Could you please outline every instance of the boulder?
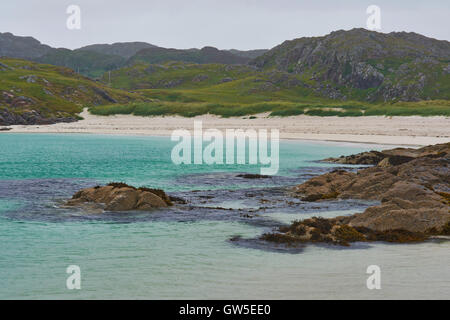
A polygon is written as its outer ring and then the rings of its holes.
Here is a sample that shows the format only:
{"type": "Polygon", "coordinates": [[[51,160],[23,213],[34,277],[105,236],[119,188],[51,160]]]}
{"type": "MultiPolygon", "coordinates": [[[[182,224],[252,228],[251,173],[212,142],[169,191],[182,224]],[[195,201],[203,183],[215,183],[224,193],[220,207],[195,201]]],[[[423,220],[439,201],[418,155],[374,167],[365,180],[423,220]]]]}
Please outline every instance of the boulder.
{"type": "Polygon", "coordinates": [[[145,188],[137,188],[121,183],[111,183],[105,186],[98,186],[91,188],[83,189],[74,194],[72,198],[66,202],[66,205],[71,206],[83,206],[91,208],[93,207],[102,208],[107,211],[119,211],[142,210],[146,211],[158,208],[166,207],[172,204],[169,197],[162,190],[145,188]]]}

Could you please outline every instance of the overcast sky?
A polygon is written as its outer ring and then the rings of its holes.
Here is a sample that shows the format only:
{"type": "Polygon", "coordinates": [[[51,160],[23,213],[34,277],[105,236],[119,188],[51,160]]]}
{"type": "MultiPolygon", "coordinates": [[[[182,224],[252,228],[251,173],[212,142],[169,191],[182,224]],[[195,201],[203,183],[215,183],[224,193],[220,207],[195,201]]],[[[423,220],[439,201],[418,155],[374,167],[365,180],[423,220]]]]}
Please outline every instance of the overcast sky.
{"type": "Polygon", "coordinates": [[[145,41],[159,46],[181,48],[202,47],[208,45],[224,49],[234,48],[241,49],[270,48],[286,40],[306,36],[320,36],[335,30],[366,26],[367,15],[366,8],[373,3],[381,8],[381,32],[402,31],[412,31],[442,40],[450,40],[450,0],[409,1],[403,0],[316,0],[312,1],[294,0],[101,0],[0,0],[0,32],[10,32],[14,34],[32,36],[44,43],[56,47],[76,48],[93,43],[107,43],[133,41],[145,41]],[[78,5],[81,10],[81,30],[69,30],[66,26],[67,17],[66,10],[69,5],[78,5]]]}

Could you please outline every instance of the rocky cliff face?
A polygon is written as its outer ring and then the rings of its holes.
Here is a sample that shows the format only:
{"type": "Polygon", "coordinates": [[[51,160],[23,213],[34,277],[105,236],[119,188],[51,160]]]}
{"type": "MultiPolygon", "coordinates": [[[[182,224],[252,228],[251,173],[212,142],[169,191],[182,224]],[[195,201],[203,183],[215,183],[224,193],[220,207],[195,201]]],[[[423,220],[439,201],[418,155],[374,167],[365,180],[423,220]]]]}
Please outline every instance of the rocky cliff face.
{"type": "Polygon", "coordinates": [[[33,109],[25,111],[20,114],[15,113],[7,108],[2,109],[4,110],[0,110],[0,125],[4,126],[15,125],[37,125],[52,124],[60,122],[74,122],[78,120],[76,117],[66,116],[52,117],[48,117],[44,115],[38,110],[33,110],[33,109]]]}
{"type": "Polygon", "coordinates": [[[386,34],[360,29],[354,29],[349,31],[337,31],[323,37],[303,38],[287,41],[252,61],[251,64],[264,69],[272,68],[296,74],[302,75],[305,81],[311,85],[316,92],[326,97],[344,99],[359,97],[369,101],[413,101],[421,99],[449,98],[448,90],[450,50],[450,42],[437,40],[413,33],[392,33],[386,34]]]}

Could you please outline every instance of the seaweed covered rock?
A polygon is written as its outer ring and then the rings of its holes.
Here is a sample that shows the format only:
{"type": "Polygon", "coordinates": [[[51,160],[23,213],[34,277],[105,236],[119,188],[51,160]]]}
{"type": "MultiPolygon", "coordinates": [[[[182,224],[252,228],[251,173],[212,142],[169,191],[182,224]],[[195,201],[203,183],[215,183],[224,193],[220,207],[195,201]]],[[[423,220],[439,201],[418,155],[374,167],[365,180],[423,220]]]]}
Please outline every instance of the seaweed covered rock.
{"type": "Polygon", "coordinates": [[[87,206],[95,208],[100,208],[109,211],[149,210],[157,208],[166,207],[172,204],[169,197],[168,197],[163,190],[146,188],[144,187],[138,188],[122,183],[111,183],[105,186],[98,186],[91,188],[83,189],[74,194],[72,199],[68,200],[66,205],[71,206],[87,206]]]}
{"type": "MultiPolygon", "coordinates": [[[[352,217],[339,217],[328,219],[317,217],[294,222],[289,226],[281,227],[275,232],[263,234],[260,239],[280,244],[295,245],[301,243],[327,243],[337,245],[349,246],[353,242],[366,242],[379,241],[401,243],[407,243],[424,241],[434,234],[439,232],[431,229],[426,232],[415,232],[402,229],[391,229],[383,231],[374,230],[369,228],[352,226],[348,224],[352,217]]],[[[445,230],[441,230],[440,234],[444,234],[445,230]]]]}

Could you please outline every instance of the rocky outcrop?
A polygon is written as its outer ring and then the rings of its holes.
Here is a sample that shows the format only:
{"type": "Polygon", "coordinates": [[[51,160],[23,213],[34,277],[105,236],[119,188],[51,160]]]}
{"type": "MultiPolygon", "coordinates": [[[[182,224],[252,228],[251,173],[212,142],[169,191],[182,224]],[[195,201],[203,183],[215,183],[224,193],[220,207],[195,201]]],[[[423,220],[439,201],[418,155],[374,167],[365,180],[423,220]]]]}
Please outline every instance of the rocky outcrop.
{"type": "Polygon", "coordinates": [[[110,96],[107,92],[99,88],[94,86],[92,90],[102,98],[108,102],[113,103],[117,103],[117,100],[116,100],[110,96]]]}
{"type": "Polygon", "coordinates": [[[192,79],[192,82],[201,82],[209,79],[209,76],[206,74],[199,74],[195,75],[192,79]]]}
{"type": "Polygon", "coordinates": [[[44,116],[38,111],[33,109],[25,111],[18,113],[11,112],[7,107],[0,111],[0,125],[6,126],[11,125],[37,125],[52,124],[60,122],[74,122],[78,120],[77,118],[73,117],[48,117],[44,116]]]}
{"type": "MultiPolygon", "coordinates": [[[[295,197],[299,197],[304,201],[320,201],[334,199],[353,199],[378,200],[379,204],[368,208],[363,212],[351,216],[325,220],[334,227],[326,232],[322,230],[320,238],[316,236],[314,241],[325,240],[336,243],[340,241],[330,230],[336,226],[346,225],[352,232],[356,231],[363,234],[359,239],[366,240],[377,240],[382,239],[388,234],[406,235],[412,239],[421,239],[434,234],[449,234],[450,210],[450,143],[416,149],[392,149],[380,153],[391,155],[378,162],[377,166],[361,169],[356,173],[343,170],[336,170],[313,178],[293,188],[292,192],[295,197]],[[395,156],[412,158],[407,161],[391,162],[385,159],[396,159],[395,156]]],[[[293,226],[281,233],[289,233],[287,237],[293,234],[293,226]]],[[[265,236],[269,240],[279,235],[265,236]]],[[[374,159],[379,160],[378,153],[374,153],[374,159]]],[[[360,156],[361,161],[367,161],[367,157],[360,156]]],[[[311,238],[303,237],[298,240],[305,241],[311,238]]],[[[355,157],[349,159],[354,162],[355,157]]]]}
{"type": "Polygon", "coordinates": [[[98,186],[81,190],[74,194],[72,199],[68,200],[66,205],[71,206],[79,206],[94,209],[102,209],[108,211],[122,211],[139,210],[146,211],[158,208],[166,207],[172,205],[172,203],[169,197],[164,191],[157,189],[152,189],[143,187],[137,188],[121,183],[111,183],[105,186],[98,186]]]}
{"type": "Polygon", "coordinates": [[[427,146],[419,149],[409,148],[398,148],[381,151],[370,151],[348,156],[342,156],[338,158],[328,158],[321,161],[325,162],[329,162],[343,164],[352,164],[389,166],[390,165],[398,165],[412,160],[419,157],[428,156],[439,156],[439,154],[444,153],[448,151],[448,144],[438,144],[440,145],[427,146]]]}

